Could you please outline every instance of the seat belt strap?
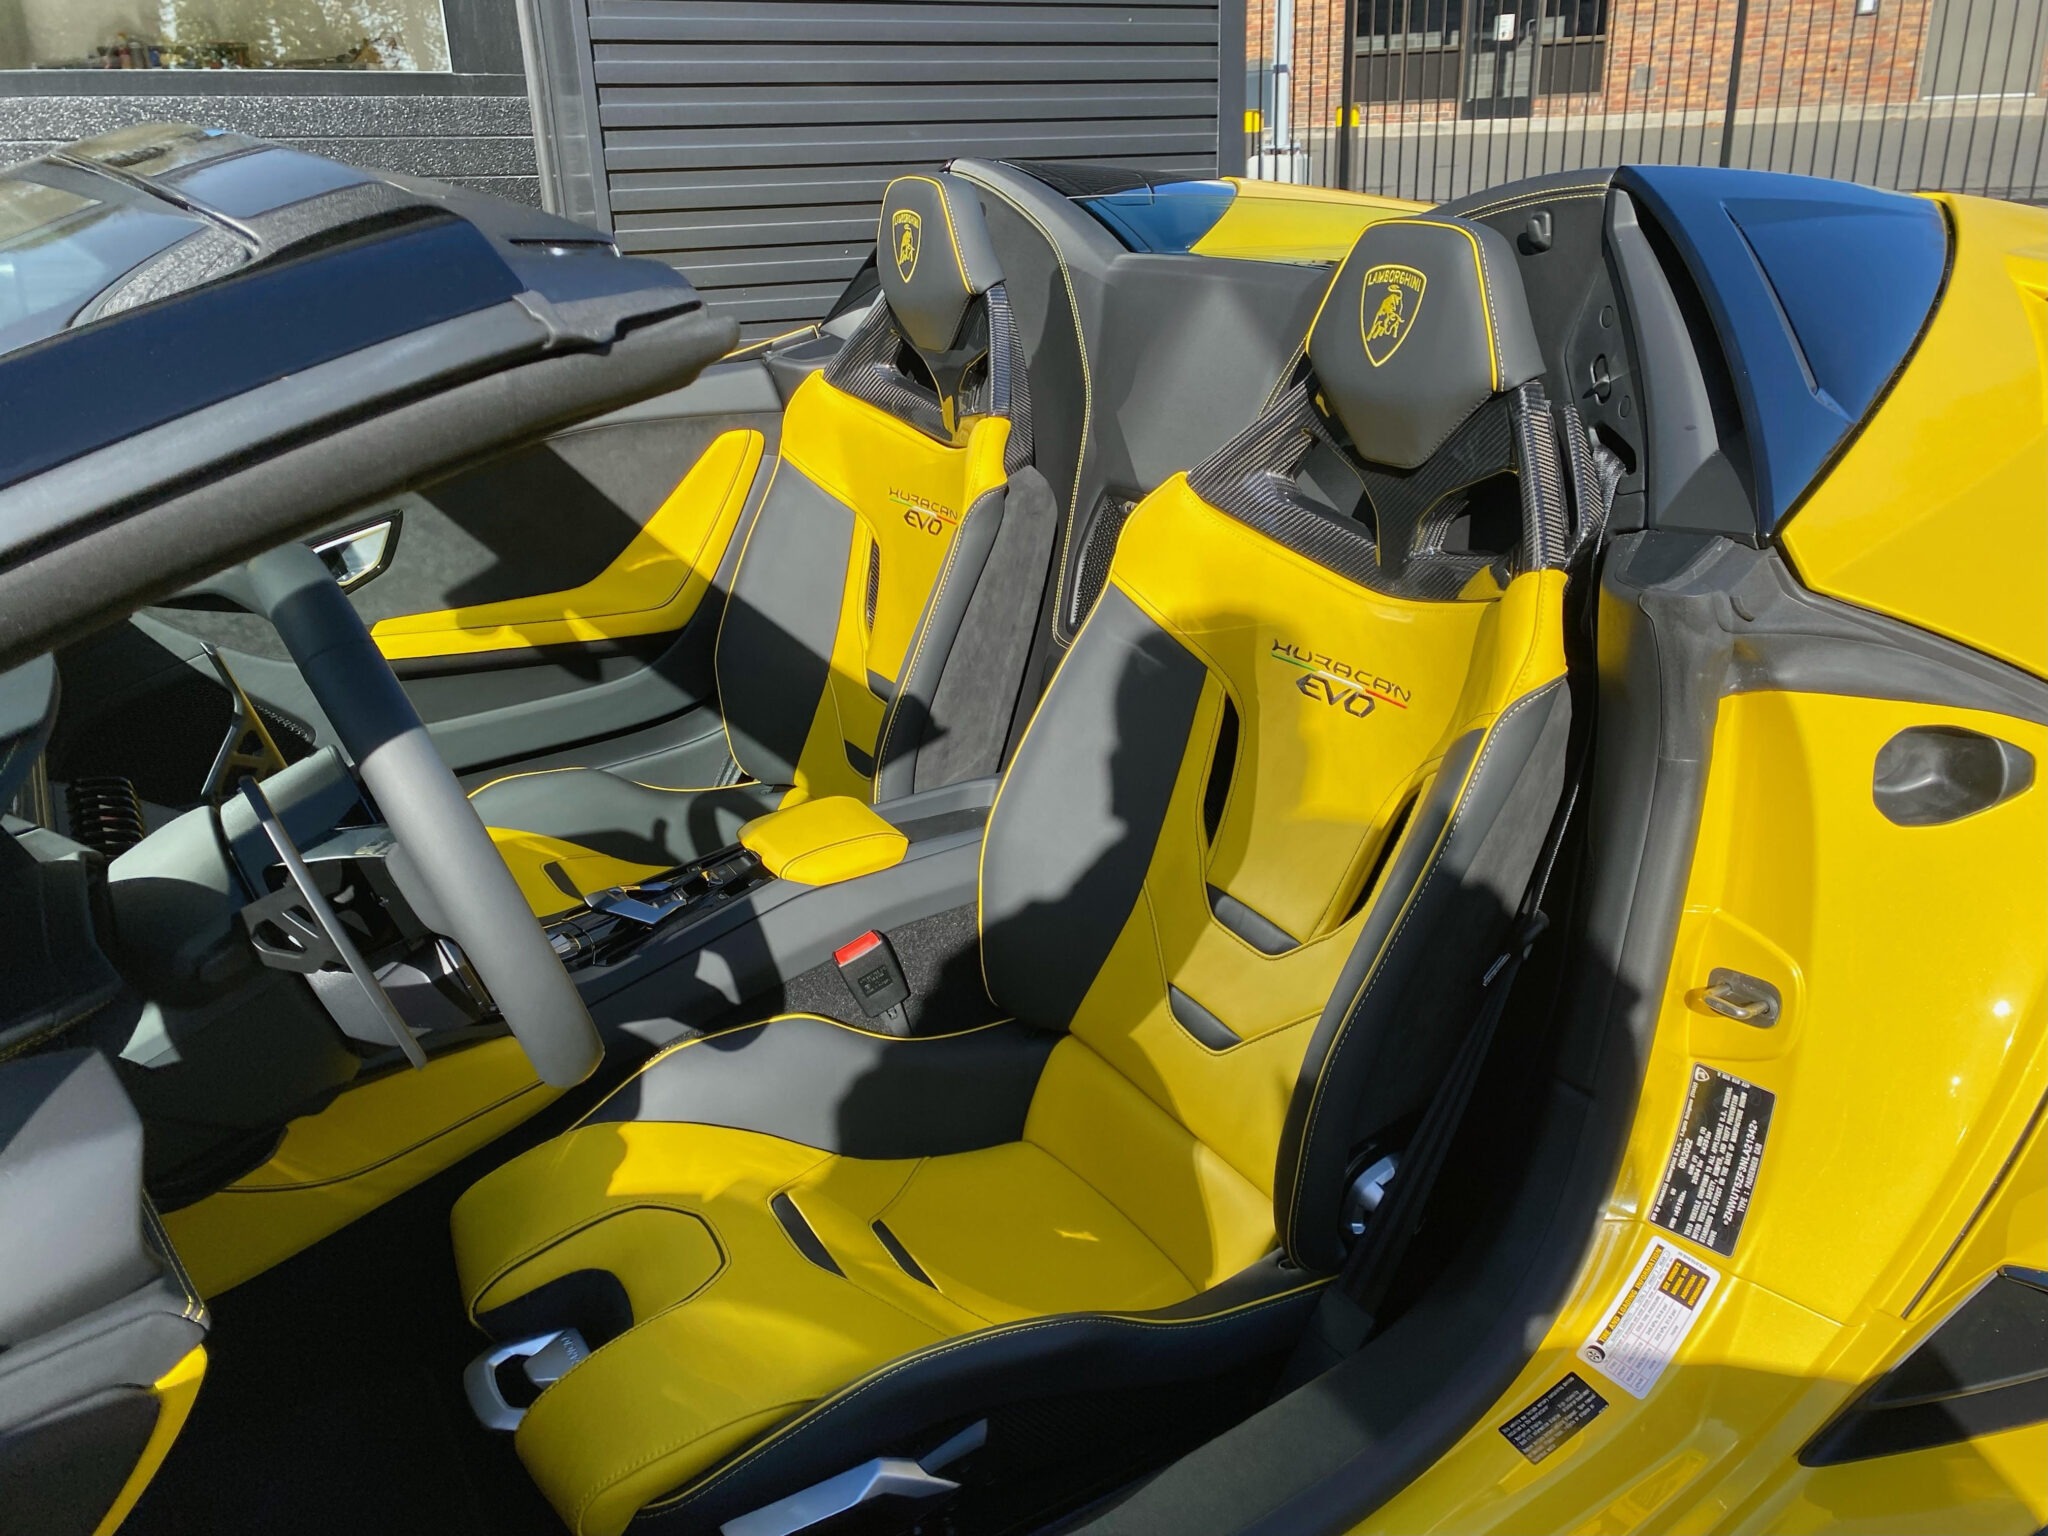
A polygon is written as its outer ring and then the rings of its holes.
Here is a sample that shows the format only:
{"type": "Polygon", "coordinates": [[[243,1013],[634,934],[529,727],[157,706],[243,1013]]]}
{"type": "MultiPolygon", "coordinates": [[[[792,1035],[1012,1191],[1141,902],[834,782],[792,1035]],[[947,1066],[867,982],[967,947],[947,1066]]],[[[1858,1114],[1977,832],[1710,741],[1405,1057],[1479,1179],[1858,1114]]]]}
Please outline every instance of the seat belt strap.
{"type": "Polygon", "coordinates": [[[1368,1226],[1350,1250],[1334,1283],[1325,1291],[1285,1377],[1283,1387],[1300,1384],[1363,1346],[1370,1339],[1480,1078],[1518,972],[1550,922],[1541,905],[1577,799],[1584,752],[1575,761],[1503,950],[1482,977],[1483,999],[1449,1067],[1418,1124],[1416,1133],[1368,1226]]]}

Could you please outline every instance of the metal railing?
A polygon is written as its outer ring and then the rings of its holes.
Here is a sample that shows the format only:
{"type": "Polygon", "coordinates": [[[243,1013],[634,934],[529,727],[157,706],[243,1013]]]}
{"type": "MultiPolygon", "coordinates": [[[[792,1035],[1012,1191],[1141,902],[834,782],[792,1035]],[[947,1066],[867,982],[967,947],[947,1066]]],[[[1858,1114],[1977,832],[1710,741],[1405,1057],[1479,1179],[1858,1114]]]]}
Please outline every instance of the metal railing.
{"type": "Polygon", "coordinates": [[[2048,202],[2048,0],[1575,0],[1251,0],[1248,9],[1247,163],[1252,175],[1436,201],[1530,175],[1630,161],[1770,168],[1910,190],[1936,188],[2048,202]]]}

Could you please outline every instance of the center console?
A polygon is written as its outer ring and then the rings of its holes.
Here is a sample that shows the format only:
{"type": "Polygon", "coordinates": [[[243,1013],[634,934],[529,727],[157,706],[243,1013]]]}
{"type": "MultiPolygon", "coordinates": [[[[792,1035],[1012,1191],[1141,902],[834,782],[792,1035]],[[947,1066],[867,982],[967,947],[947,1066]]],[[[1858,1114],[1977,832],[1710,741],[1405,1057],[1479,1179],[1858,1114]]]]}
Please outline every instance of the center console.
{"type": "Polygon", "coordinates": [[[888,929],[975,901],[981,838],[997,781],[988,777],[898,799],[877,810],[853,800],[821,799],[772,813],[742,827],[739,843],[645,881],[591,893],[582,907],[547,923],[547,934],[602,1028],[658,1044],[717,1021],[720,1015],[829,960],[840,945],[871,929],[888,929]]]}

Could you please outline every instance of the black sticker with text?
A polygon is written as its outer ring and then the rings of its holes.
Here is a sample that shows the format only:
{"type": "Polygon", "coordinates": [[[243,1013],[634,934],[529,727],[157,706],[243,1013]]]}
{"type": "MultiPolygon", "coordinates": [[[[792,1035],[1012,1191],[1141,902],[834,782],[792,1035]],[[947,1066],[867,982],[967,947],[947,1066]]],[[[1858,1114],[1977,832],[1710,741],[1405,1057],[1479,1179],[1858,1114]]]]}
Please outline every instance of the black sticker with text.
{"type": "Polygon", "coordinates": [[[1775,1100],[1772,1092],[1716,1069],[1695,1064],[1680,1129],[1649,1219],[1656,1225],[1725,1256],[1732,1255],[1747,1215],[1764,1151],[1775,1100]]]}
{"type": "Polygon", "coordinates": [[[1609,1404],[1577,1373],[1568,1373],[1528,1407],[1498,1427],[1503,1435],[1530,1463],[1540,1463],[1594,1420],[1609,1404]]]}

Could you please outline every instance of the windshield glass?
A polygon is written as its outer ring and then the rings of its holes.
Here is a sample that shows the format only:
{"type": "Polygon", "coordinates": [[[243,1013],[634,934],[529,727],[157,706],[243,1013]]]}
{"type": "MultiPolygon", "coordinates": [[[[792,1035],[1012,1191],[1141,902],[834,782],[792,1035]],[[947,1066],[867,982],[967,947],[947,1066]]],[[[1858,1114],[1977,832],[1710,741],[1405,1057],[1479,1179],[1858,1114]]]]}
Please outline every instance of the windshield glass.
{"type": "Polygon", "coordinates": [[[98,295],[134,268],[209,225],[145,194],[99,178],[78,177],[76,183],[47,167],[26,167],[0,177],[0,352],[11,351],[64,330],[98,295]]]}

